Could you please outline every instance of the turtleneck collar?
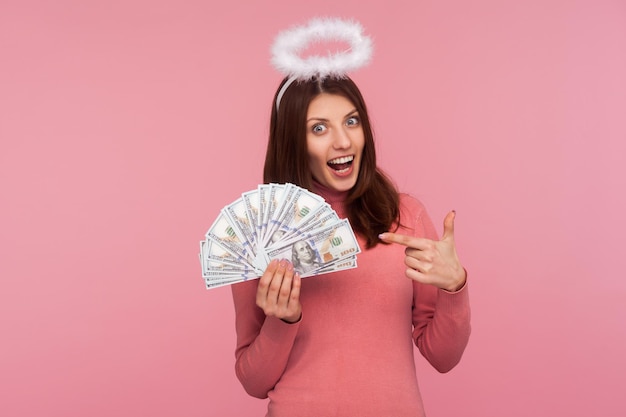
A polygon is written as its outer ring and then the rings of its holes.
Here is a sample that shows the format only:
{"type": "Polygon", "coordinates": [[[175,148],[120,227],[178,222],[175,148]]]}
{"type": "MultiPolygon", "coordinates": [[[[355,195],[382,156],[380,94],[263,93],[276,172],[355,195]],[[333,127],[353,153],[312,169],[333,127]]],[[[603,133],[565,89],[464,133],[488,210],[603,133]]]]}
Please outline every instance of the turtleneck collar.
{"type": "Polygon", "coordinates": [[[347,197],[349,191],[338,191],[321,184],[315,180],[313,180],[313,191],[317,194],[321,195],[329,204],[343,204],[347,197]]]}

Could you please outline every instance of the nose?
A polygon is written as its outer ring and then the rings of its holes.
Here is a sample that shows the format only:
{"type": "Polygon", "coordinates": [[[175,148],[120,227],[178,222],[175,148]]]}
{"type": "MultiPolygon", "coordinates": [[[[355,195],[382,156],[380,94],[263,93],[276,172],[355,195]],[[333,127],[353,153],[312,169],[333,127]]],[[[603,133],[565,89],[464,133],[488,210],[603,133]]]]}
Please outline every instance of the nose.
{"type": "Polygon", "coordinates": [[[334,131],[333,144],[334,149],[345,149],[350,147],[351,143],[351,139],[348,132],[344,129],[337,129],[334,131]]]}

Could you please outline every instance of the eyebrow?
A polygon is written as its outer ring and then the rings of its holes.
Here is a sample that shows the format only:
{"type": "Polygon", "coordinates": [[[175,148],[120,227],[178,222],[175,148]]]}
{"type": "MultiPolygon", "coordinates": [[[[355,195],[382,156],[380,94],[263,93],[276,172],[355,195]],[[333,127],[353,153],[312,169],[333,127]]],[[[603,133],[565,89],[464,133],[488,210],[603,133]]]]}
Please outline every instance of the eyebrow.
{"type": "MultiPolygon", "coordinates": [[[[328,119],[316,117],[312,117],[306,120],[308,124],[311,121],[320,121],[327,122],[328,120],[328,119]]],[[[355,114],[356,112],[358,115],[358,111],[355,107],[354,109],[347,113],[344,117],[345,118],[347,118],[355,114]]]]}

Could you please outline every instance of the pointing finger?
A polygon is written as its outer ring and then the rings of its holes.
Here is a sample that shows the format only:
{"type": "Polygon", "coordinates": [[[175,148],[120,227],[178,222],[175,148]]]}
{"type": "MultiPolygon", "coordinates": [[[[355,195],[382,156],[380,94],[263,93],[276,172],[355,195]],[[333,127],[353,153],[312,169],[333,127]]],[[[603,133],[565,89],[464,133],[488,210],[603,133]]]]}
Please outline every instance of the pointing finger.
{"type": "Polygon", "coordinates": [[[419,238],[396,233],[386,232],[379,235],[379,238],[383,241],[389,243],[395,243],[403,245],[412,248],[419,249],[423,249],[427,247],[429,240],[423,238],[419,238]]]}

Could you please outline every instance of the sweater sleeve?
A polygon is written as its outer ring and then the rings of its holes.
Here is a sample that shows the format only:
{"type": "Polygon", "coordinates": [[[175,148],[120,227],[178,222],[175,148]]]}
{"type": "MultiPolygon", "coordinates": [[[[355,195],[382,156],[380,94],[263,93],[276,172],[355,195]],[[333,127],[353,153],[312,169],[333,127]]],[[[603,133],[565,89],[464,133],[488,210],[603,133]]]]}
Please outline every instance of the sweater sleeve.
{"type": "Polygon", "coordinates": [[[236,284],[231,286],[235,309],[236,334],[237,338],[235,354],[235,373],[247,393],[258,398],[265,398],[278,381],[286,368],[290,352],[295,340],[301,320],[296,323],[288,324],[275,317],[266,317],[262,310],[256,305],[256,293],[258,280],[253,280],[236,284]]]}
{"type": "MultiPolygon", "coordinates": [[[[428,285],[414,282],[413,338],[420,352],[437,371],[444,373],[454,368],[459,362],[467,345],[471,331],[470,320],[470,308],[468,286],[467,282],[460,290],[453,293],[428,285]]],[[[421,206],[416,221],[414,230],[415,236],[422,236],[433,240],[438,239],[436,230],[425,210],[421,206]]]]}

